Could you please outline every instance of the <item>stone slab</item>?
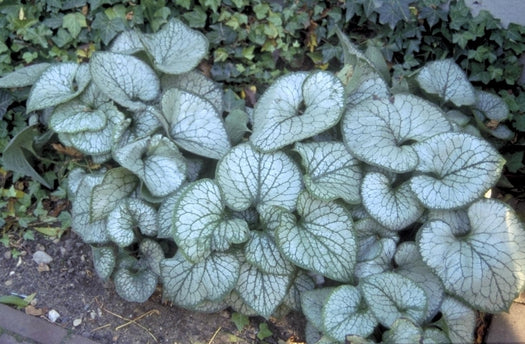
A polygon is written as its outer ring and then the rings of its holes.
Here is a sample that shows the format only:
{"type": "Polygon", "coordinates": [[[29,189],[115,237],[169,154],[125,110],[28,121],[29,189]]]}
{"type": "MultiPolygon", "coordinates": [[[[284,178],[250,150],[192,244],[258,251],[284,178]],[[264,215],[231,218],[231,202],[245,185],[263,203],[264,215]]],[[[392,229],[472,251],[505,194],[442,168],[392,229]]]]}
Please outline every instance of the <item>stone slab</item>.
{"type": "Polygon", "coordinates": [[[488,344],[519,343],[525,343],[525,304],[514,302],[511,307],[509,313],[501,313],[494,316],[488,331],[488,336],[486,342],[488,344]]]}

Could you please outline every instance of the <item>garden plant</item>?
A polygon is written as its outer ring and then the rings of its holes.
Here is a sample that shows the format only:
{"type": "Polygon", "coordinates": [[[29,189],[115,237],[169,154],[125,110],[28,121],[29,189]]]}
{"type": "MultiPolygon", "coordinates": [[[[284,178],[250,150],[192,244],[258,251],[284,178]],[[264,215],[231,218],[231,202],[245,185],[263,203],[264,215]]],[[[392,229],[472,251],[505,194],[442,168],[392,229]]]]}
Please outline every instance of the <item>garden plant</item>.
{"type": "MultiPolygon", "coordinates": [[[[209,51],[208,38],[174,18],[153,34],[132,30],[119,33],[107,50],[94,52],[88,62],[37,63],[17,70],[0,79],[0,88],[31,87],[25,108],[58,137],[61,143],[91,157],[97,168],[71,170],[67,178],[67,190],[72,203],[72,228],[92,249],[95,269],[101,278],[113,280],[118,295],[131,302],[147,301],[160,283],[164,298],[181,307],[211,313],[229,307],[244,315],[281,316],[291,310],[302,311],[307,318],[307,343],[380,342],[472,342],[477,310],[492,313],[506,311],[525,283],[525,232],[516,213],[506,203],[483,196],[499,180],[505,161],[496,148],[482,136],[471,120],[503,120],[509,115],[507,105],[499,96],[473,87],[462,68],[449,58],[430,62],[407,77],[408,82],[392,85],[378,64],[357,49],[343,32],[336,30],[345,59],[338,71],[317,70],[292,72],[277,78],[251,108],[228,100],[222,87],[195,69],[209,51]]],[[[17,143],[35,127],[29,127],[12,141],[17,143]]]]}

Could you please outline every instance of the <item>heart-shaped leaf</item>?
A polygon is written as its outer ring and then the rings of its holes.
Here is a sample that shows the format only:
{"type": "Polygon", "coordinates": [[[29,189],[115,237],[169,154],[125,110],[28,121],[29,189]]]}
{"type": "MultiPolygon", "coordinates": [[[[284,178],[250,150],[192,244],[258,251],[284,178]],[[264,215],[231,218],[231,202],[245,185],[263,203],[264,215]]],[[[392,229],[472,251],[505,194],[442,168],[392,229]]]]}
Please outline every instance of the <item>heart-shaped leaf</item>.
{"type": "Polygon", "coordinates": [[[181,90],[175,89],[167,90],[162,98],[162,110],[168,121],[169,125],[169,132],[174,141],[181,147],[193,153],[214,159],[220,159],[231,147],[222,117],[218,113],[213,104],[198,95],[181,90]]]}
{"type": "Polygon", "coordinates": [[[413,148],[414,142],[422,141],[434,135],[451,130],[451,125],[445,117],[441,110],[432,104],[416,96],[400,94],[388,99],[370,99],[348,109],[344,116],[342,123],[342,130],[344,142],[353,155],[365,162],[399,173],[409,172],[415,169],[418,163],[418,157],[413,148]]]}
{"type": "Polygon", "coordinates": [[[30,86],[34,84],[41,76],[51,65],[48,63],[38,63],[32,65],[26,66],[18,69],[0,78],[0,88],[13,88],[30,86]]]}
{"type": "Polygon", "coordinates": [[[336,288],[328,297],[322,311],[323,321],[323,326],[328,336],[342,343],[349,334],[365,337],[369,336],[374,330],[378,323],[374,316],[366,304],[358,288],[350,285],[343,285],[336,288]]]}
{"type": "Polygon", "coordinates": [[[309,143],[295,143],[295,149],[301,156],[307,173],[303,176],[305,185],[309,192],[316,197],[328,201],[340,198],[351,204],[360,202],[360,193],[359,193],[362,175],[358,160],[348,153],[342,142],[311,142],[309,143]]]}
{"type": "Polygon", "coordinates": [[[260,315],[268,319],[276,310],[286,295],[291,281],[291,275],[280,275],[265,273],[248,263],[241,264],[241,266],[239,278],[235,289],[246,303],[260,315]]]}
{"type": "Polygon", "coordinates": [[[137,270],[133,267],[129,268],[121,267],[115,273],[113,278],[116,292],[117,292],[119,296],[130,302],[136,302],[140,303],[144,302],[152,295],[156,288],[158,279],[157,275],[154,272],[147,269],[143,269],[137,270]]]}
{"type": "Polygon", "coordinates": [[[91,199],[91,221],[97,221],[103,219],[108,216],[121,199],[125,198],[131,194],[138,184],[138,178],[127,169],[120,167],[118,168],[114,168],[105,173],[104,178],[100,184],[94,187],[91,199]]]}
{"type": "Polygon", "coordinates": [[[144,108],[144,102],[150,102],[157,98],[160,94],[160,84],[156,74],[145,62],[133,56],[108,52],[95,52],[90,59],[90,69],[93,80],[100,89],[108,96],[120,105],[136,110],[144,108]]]}
{"type": "Polygon", "coordinates": [[[245,255],[246,259],[250,264],[255,266],[264,273],[283,275],[288,275],[294,271],[294,267],[280,252],[273,238],[265,232],[255,231],[250,231],[250,238],[245,247],[245,255]]]}
{"type": "Polygon", "coordinates": [[[209,256],[204,260],[196,264],[189,262],[180,251],[172,258],[163,260],[160,265],[163,287],[164,297],[183,307],[192,308],[198,305],[205,300],[219,300],[226,296],[234,287],[238,279],[239,275],[240,264],[236,257],[230,254],[220,253],[215,253],[209,256]]]}
{"type": "Polygon", "coordinates": [[[28,112],[51,107],[64,103],[74,98],[82,92],[88,84],[91,78],[87,65],[83,64],[82,65],[67,62],[59,64],[52,65],[45,69],[41,75],[32,87],[26,105],[26,111],[28,112]]]}
{"type": "Polygon", "coordinates": [[[302,293],[306,292],[315,288],[315,283],[311,277],[307,273],[299,270],[294,280],[289,289],[288,293],[283,301],[283,305],[297,312],[301,312],[301,297],[302,293]]]}
{"type": "Polygon", "coordinates": [[[369,172],[364,178],[361,187],[361,193],[364,207],[373,218],[382,225],[391,230],[402,230],[418,220],[425,210],[411,189],[409,182],[405,182],[398,186],[394,186],[387,176],[378,172],[369,172]]]}
{"type": "Polygon", "coordinates": [[[106,126],[107,118],[106,113],[102,110],[89,108],[82,102],[74,100],[58,106],[54,109],[49,121],[49,127],[56,132],[63,133],[76,133],[84,131],[98,131],[102,129],[106,126]]]}
{"type": "Polygon", "coordinates": [[[482,120],[488,119],[498,121],[503,121],[509,117],[509,109],[507,105],[503,99],[495,94],[483,91],[477,90],[476,93],[476,102],[474,106],[474,112],[481,116],[482,120]]]}
{"type": "Polygon", "coordinates": [[[448,292],[464,300],[474,308],[493,313],[506,311],[525,283],[525,274],[524,270],[525,262],[525,232],[517,216],[510,207],[495,200],[483,199],[472,204],[468,209],[468,217],[470,221],[470,228],[455,229],[449,224],[440,220],[434,220],[427,223],[420,229],[418,240],[419,249],[424,261],[439,276],[448,292]]]}
{"type": "Polygon", "coordinates": [[[162,29],[153,34],[148,34],[140,36],[142,42],[147,51],[152,55],[155,68],[165,73],[172,74],[179,74],[187,72],[193,69],[208,52],[208,42],[205,36],[198,31],[191,29],[179,20],[175,19],[171,19],[162,29]]]}
{"type": "Polygon", "coordinates": [[[351,216],[345,208],[337,203],[321,201],[310,196],[306,191],[299,196],[297,203],[297,211],[302,218],[298,222],[292,213],[282,213],[281,222],[275,233],[277,243],[283,254],[295,264],[301,267],[321,274],[332,279],[345,282],[352,280],[353,272],[357,254],[357,246],[353,229],[353,224],[351,216]]]}
{"type": "Polygon", "coordinates": [[[390,329],[383,334],[382,339],[382,343],[387,344],[394,344],[417,343],[421,343],[423,336],[423,331],[421,327],[414,323],[411,319],[403,318],[398,318],[392,325],[390,329]]]}
{"type": "Polygon", "coordinates": [[[323,307],[325,306],[326,302],[331,294],[335,289],[335,287],[327,287],[319,289],[315,289],[304,292],[301,296],[301,303],[303,312],[308,322],[312,324],[316,329],[323,329],[323,323],[324,321],[322,316],[323,312],[323,307]]]}
{"type": "Polygon", "coordinates": [[[140,35],[137,31],[130,30],[121,32],[118,36],[114,38],[109,49],[111,52],[129,55],[133,54],[140,51],[144,50],[144,47],[140,39],[140,35]]]}
{"type": "Polygon", "coordinates": [[[186,176],[186,165],[183,157],[174,143],[165,137],[158,135],[138,140],[117,149],[113,152],[113,156],[118,163],[138,176],[144,183],[150,192],[155,196],[165,196],[173,192],[179,188],[185,180],[186,176]]]}
{"type": "Polygon", "coordinates": [[[450,132],[437,135],[414,146],[420,161],[416,170],[425,174],[414,176],[411,180],[411,186],[412,190],[423,204],[429,209],[451,209],[463,206],[482,196],[499,178],[505,161],[499,154],[488,142],[476,137],[467,134],[450,132]]]}
{"type": "Polygon", "coordinates": [[[309,74],[301,72],[290,74],[279,79],[271,86],[265,92],[258,101],[253,114],[254,122],[253,132],[250,138],[255,147],[265,152],[273,151],[290,144],[318,134],[334,126],[340,120],[344,106],[344,90],[340,80],[331,73],[319,71],[309,74]]]}
{"type": "Polygon", "coordinates": [[[130,245],[136,241],[138,233],[134,232],[137,230],[144,235],[151,236],[155,236],[157,232],[156,221],[156,212],[154,208],[138,198],[126,198],[120,202],[111,212],[108,217],[107,226],[108,235],[114,243],[121,247],[125,247],[130,245]]]}
{"type": "Polygon", "coordinates": [[[97,274],[100,278],[105,280],[109,278],[113,272],[116,265],[117,254],[115,248],[112,246],[102,246],[98,247],[96,246],[92,246],[93,262],[94,267],[97,274]]]}
{"type": "Polygon", "coordinates": [[[302,189],[302,180],[299,168],[292,159],[283,152],[279,151],[274,153],[261,153],[257,151],[249,144],[240,144],[233,148],[217,165],[216,180],[224,194],[224,199],[227,205],[232,209],[239,211],[245,210],[252,206],[276,205],[291,210],[295,209],[297,198],[302,189]]]}
{"type": "Polygon", "coordinates": [[[410,319],[419,324],[423,322],[425,318],[427,305],[427,299],[424,291],[413,281],[396,273],[387,272],[373,275],[361,280],[359,286],[365,298],[368,305],[376,318],[383,326],[392,327],[395,321],[402,316],[410,319]]]}
{"type": "Polygon", "coordinates": [[[446,60],[433,61],[428,63],[422,68],[417,77],[417,81],[424,90],[429,93],[438,95],[442,100],[451,102],[458,106],[471,105],[475,103],[476,99],[475,92],[464,71],[457,65],[453,59],[444,59],[446,60]]]}
{"type": "Polygon", "coordinates": [[[174,239],[189,261],[198,262],[205,258],[213,251],[225,251],[233,244],[239,244],[248,240],[249,236],[248,224],[244,220],[237,218],[230,218],[226,215],[225,208],[220,189],[212,179],[201,179],[186,187],[175,206],[173,217],[174,239]]]}
{"type": "Polygon", "coordinates": [[[163,200],[157,212],[157,223],[158,229],[157,238],[173,239],[173,216],[175,209],[175,207],[180,197],[183,193],[185,187],[180,187],[177,191],[163,199],[163,200]]]}
{"type": "Polygon", "coordinates": [[[477,316],[476,311],[457,300],[446,295],[441,306],[442,321],[445,325],[443,327],[448,336],[450,343],[470,343],[474,341],[474,335],[477,324],[477,316]]]}

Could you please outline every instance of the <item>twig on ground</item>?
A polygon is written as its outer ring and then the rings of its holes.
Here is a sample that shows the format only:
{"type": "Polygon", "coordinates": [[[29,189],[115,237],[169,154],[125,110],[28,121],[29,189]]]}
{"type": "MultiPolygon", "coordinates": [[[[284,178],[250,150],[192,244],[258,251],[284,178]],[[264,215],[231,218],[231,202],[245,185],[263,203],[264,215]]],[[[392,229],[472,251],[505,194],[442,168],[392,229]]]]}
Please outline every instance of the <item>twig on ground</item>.
{"type": "Polygon", "coordinates": [[[212,344],[214,340],[220,331],[221,331],[222,327],[219,327],[215,332],[212,337],[209,341],[208,344],[212,344]]]}

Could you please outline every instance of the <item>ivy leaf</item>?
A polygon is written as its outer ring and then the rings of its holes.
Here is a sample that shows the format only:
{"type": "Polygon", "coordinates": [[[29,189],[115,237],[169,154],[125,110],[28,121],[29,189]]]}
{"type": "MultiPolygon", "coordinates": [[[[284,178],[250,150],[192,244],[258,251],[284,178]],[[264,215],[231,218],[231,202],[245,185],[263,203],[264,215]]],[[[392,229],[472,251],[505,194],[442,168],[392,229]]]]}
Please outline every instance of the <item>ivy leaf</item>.
{"type": "Polygon", "coordinates": [[[126,29],[126,23],[124,19],[120,17],[114,17],[110,19],[107,14],[103,11],[97,13],[90,27],[95,30],[99,34],[100,38],[105,45],[108,45],[115,36],[126,29]]]}
{"type": "Polygon", "coordinates": [[[26,105],[26,110],[28,113],[36,110],[52,107],[70,100],[74,98],[82,92],[88,84],[91,78],[88,69],[86,65],[66,62],[64,63],[52,65],[45,69],[31,89],[26,105]]]}
{"type": "Polygon", "coordinates": [[[169,132],[174,141],[180,146],[186,150],[199,155],[214,159],[219,159],[226,154],[231,147],[222,117],[218,113],[213,104],[198,95],[181,90],[175,89],[171,89],[166,91],[162,99],[162,110],[169,124],[169,132]]]}
{"type": "Polygon", "coordinates": [[[395,273],[386,272],[373,275],[361,280],[359,286],[365,298],[368,305],[376,318],[383,326],[392,327],[395,321],[402,316],[410,319],[419,324],[423,322],[425,318],[427,305],[427,299],[424,291],[414,282],[407,278],[395,273]]]}
{"type": "Polygon", "coordinates": [[[133,56],[120,54],[109,52],[95,52],[90,59],[90,69],[93,80],[100,89],[108,96],[120,105],[136,110],[143,108],[144,106],[143,102],[149,102],[155,100],[160,94],[160,83],[154,71],[144,62],[133,56]]]}
{"type": "Polygon", "coordinates": [[[468,307],[459,301],[451,297],[446,296],[443,301],[441,307],[442,318],[440,322],[444,324],[444,329],[448,336],[450,342],[455,343],[465,342],[465,343],[474,341],[474,337],[477,321],[477,316],[476,311],[468,307]]]}
{"type": "Polygon", "coordinates": [[[186,165],[183,157],[174,143],[165,137],[158,135],[138,140],[117,149],[113,151],[113,156],[118,163],[134,173],[141,179],[152,194],[160,197],[165,196],[173,192],[179,188],[185,180],[186,176],[186,165]]]}
{"type": "Polygon", "coordinates": [[[103,246],[99,247],[95,246],[91,246],[92,250],[93,258],[93,263],[95,270],[97,274],[101,279],[105,280],[109,279],[116,265],[116,261],[117,257],[115,250],[113,246],[103,246]]]}
{"type": "Polygon", "coordinates": [[[82,177],[76,191],[72,207],[72,228],[82,239],[85,243],[92,244],[104,244],[110,242],[106,229],[106,220],[91,221],[91,216],[90,201],[92,196],[93,188],[102,182],[104,176],[101,174],[90,174],[82,177]]]}
{"type": "Polygon", "coordinates": [[[398,186],[391,182],[387,176],[378,172],[369,172],[364,178],[361,187],[361,193],[364,206],[370,215],[378,222],[385,227],[392,230],[402,230],[418,220],[425,210],[411,189],[408,181],[398,186]]]}
{"type": "Polygon", "coordinates": [[[250,132],[250,129],[248,128],[249,118],[248,114],[244,111],[239,109],[235,109],[226,116],[225,121],[225,128],[232,143],[233,144],[237,144],[241,142],[247,132],[250,132]]]}
{"type": "Polygon", "coordinates": [[[336,288],[328,297],[322,311],[323,325],[327,335],[335,340],[343,342],[348,334],[367,337],[373,332],[378,323],[365,302],[358,288],[350,285],[343,285],[336,288]]]}
{"type": "Polygon", "coordinates": [[[30,177],[36,181],[50,189],[52,188],[50,184],[35,170],[29,161],[31,157],[30,154],[33,156],[37,156],[33,146],[35,138],[39,135],[38,129],[32,125],[24,129],[14,136],[5,148],[2,154],[2,164],[5,169],[18,172],[30,177]]]}
{"type": "Polygon", "coordinates": [[[222,198],[220,189],[212,179],[201,179],[185,188],[175,206],[173,217],[174,239],[189,261],[196,262],[203,260],[214,251],[226,251],[233,244],[241,244],[249,239],[249,229],[247,224],[243,219],[228,218],[222,198]]]}
{"type": "Polygon", "coordinates": [[[294,267],[280,252],[273,238],[265,232],[251,231],[250,234],[250,238],[246,244],[244,252],[246,259],[251,265],[255,266],[264,273],[280,275],[288,275],[294,271],[294,267]]]}
{"type": "Polygon", "coordinates": [[[141,41],[148,52],[152,55],[155,68],[165,73],[172,74],[181,74],[192,70],[208,52],[208,42],[205,36],[198,31],[190,29],[178,19],[171,19],[158,33],[142,35],[141,41]]]}
{"type": "Polygon", "coordinates": [[[434,135],[451,130],[451,126],[440,109],[425,100],[412,95],[399,94],[389,99],[371,99],[360,103],[347,111],[344,116],[341,127],[344,141],[351,153],[359,159],[373,165],[384,168],[397,173],[404,173],[414,170],[418,163],[418,157],[413,147],[414,143],[425,140],[434,135]]]}
{"type": "Polygon", "coordinates": [[[86,18],[82,13],[77,12],[75,13],[69,13],[65,15],[64,14],[63,20],[62,27],[68,30],[73,38],[77,38],[82,28],[87,27],[86,18]]]}
{"type": "Polygon", "coordinates": [[[130,245],[137,240],[137,230],[144,235],[151,236],[155,236],[157,232],[156,221],[156,212],[154,208],[138,198],[126,198],[120,202],[111,212],[108,217],[107,224],[107,230],[109,238],[120,247],[125,247],[130,245]]]}
{"type": "Polygon", "coordinates": [[[441,279],[447,291],[465,301],[474,308],[487,312],[494,313],[508,310],[513,300],[525,284],[525,275],[523,268],[525,261],[525,249],[523,245],[525,237],[525,233],[517,216],[509,206],[492,199],[482,199],[472,204],[468,209],[468,218],[470,222],[470,226],[466,228],[454,228],[451,224],[438,220],[430,221],[420,229],[418,240],[419,250],[424,261],[441,279]]]}
{"type": "Polygon", "coordinates": [[[432,209],[451,209],[464,206],[482,196],[499,178],[505,161],[489,143],[479,138],[467,134],[450,132],[436,135],[429,139],[414,146],[416,152],[419,157],[419,164],[416,170],[424,174],[413,176],[410,183],[413,192],[426,207],[432,209]]]}
{"type": "Polygon", "coordinates": [[[253,149],[251,145],[246,143],[238,145],[232,149],[228,153],[217,165],[216,180],[224,194],[224,200],[231,209],[239,211],[245,210],[252,206],[276,205],[289,210],[295,209],[297,198],[302,189],[302,183],[299,168],[291,158],[281,151],[270,153],[261,153],[253,149]]]}
{"type": "Polygon", "coordinates": [[[379,20],[381,24],[388,24],[393,31],[400,20],[401,21],[410,22],[410,12],[409,5],[415,1],[413,0],[392,0],[390,1],[386,1],[380,6],[376,10],[377,13],[379,13],[379,20]]]}
{"type": "Polygon", "coordinates": [[[117,204],[121,200],[127,197],[135,190],[138,183],[138,178],[128,170],[122,167],[114,168],[105,173],[104,178],[100,184],[94,187],[91,199],[91,221],[97,221],[107,217],[117,204]]]}
{"type": "Polygon", "coordinates": [[[246,304],[252,308],[261,316],[267,319],[273,314],[286,295],[291,281],[291,275],[280,275],[265,273],[248,263],[241,264],[239,277],[235,289],[246,303],[246,304]]]}
{"type": "Polygon", "coordinates": [[[301,72],[290,74],[279,79],[271,86],[265,92],[258,101],[254,109],[253,131],[250,140],[256,148],[264,152],[274,151],[287,145],[316,135],[334,126],[341,118],[344,106],[344,89],[340,81],[331,73],[319,71],[309,74],[301,72]]]}
{"type": "Polygon", "coordinates": [[[421,70],[417,76],[417,81],[422,88],[428,93],[438,95],[442,100],[451,102],[457,106],[472,105],[476,102],[475,92],[464,71],[455,63],[453,59],[444,59],[446,60],[433,61],[426,64],[421,70]]]}
{"type": "Polygon", "coordinates": [[[342,142],[319,142],[301,143],[297,142],[294,148],[302,157],[306,173],[303,177],[305,185],[309,192],[316,197],[323,200],[330,201],[339,198],[343,199],[347,203],[354,204],[360,202],[360,193],[359,193],[362,176],[359,161],[349,154],[342,142]]]}
{"type": "Polygon", "coordinates": [[[119,296],[130,302],[136,302],[140,303],[144,302],[152,295],[156,288],[158,279],[157,275],[153,271],[146,269],[137,269],[134,267],[121,267],[116,270],[113,278],[116,292],[117,292],[119,296]]]}
{"type": "Polygon", "coordinates": [[[344,207],[334,202],[326,202],[315,199],[304,191],[299,197],[297,203],[297,211],[302,218],[298,222],[292,213],[284,213],[281,218],[281,224],[277,229],[275,235],[278,246],[284,255],[295,264],[305,269],[313,271],[335,280],[344,282],[351,281],[357,254],[357,248],[351,216],[344,207]]]}
{"type": "Polygon", "coordinates": [[[39,63],[20,68],[10,73],[3,76],[0,80],[0,88],[13,88],[30,86],[36,83],[36,82],[41,76],[51,65],[48,63],[39,63]]]}
{"type": "Polygon", "coordinates": [[[163,260],[160,265],[162,282],[164,287],[164,297],[183,307],[192,308],[198,305],[205,300],[219,300],[225,297],[234,287],[238,279],[239,275],[240,264],[236,257],[230,254],[222,253],[213,253],[204,260],[198,263],[194,264],[188,261],[180,251],[172,258],[163,260]]]}

